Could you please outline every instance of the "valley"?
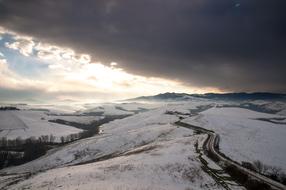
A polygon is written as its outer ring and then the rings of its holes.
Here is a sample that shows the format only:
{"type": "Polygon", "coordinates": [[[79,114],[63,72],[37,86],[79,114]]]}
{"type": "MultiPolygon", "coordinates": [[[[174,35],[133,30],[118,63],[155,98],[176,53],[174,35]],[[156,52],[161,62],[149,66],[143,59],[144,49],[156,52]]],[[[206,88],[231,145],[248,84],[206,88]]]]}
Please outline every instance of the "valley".
{"type": "MultiPolygon", "coordinates": [[[[285,120],[285,115],[257,112],[243,107],[231,106],[238,102],[221,101],[197,98],[190,100],[176,100],[165,102],[136,102],[108,104],[95,107],[89,105],[84,108],[68,113],[59,111],[55,112],[45,112],[21,110],[17,112],[20,117],[25,118],[19,113],[23,112],[26,117],[38,114],[38,118],[44,117],[44,122],[66,127],[66,129],[87,130],[74,127],[74,123],[86,125],[99,121],[108,116],[123,116],[99,125],[99,133],[89,137],[76,140],[48,150],[46,154],[36,159],[20,165],[7,167],[0,170],[1,189],[90,189],[94,187],[98,189],[215,189],[250,189],[252,184],[263,188],[280,189],[286,189],[282,183],[285,170],[285,138],[286,128],[285,124],[270,122],[265,120],[285,120]],[[253,169],[239,169],[238,171],[246,170],[263,176],[266,180],[242,182],[239,177],[234,174],[228,162],[224,160],[219,162],[212,154],[217,154],[216,150],[225,159],[230,160],[240,168],[244,168],[247,162],[253,169]],[[280,184],[276,187],[267,180],[274,170],[279,171],[274,182],[280,184]],[[263,165],[264,169],[258,172],[255,164],[257,160],[263,165]],[[63,120],[66,124],[59,124],[50,120],[63,120]],[[217,140],[211,138],[213,133],[217,135],[217,140]],[[198,128],[188,127],[197,126],[198,128]]],[[[248,172],[246,178],[252,178],[248,172]]]]}

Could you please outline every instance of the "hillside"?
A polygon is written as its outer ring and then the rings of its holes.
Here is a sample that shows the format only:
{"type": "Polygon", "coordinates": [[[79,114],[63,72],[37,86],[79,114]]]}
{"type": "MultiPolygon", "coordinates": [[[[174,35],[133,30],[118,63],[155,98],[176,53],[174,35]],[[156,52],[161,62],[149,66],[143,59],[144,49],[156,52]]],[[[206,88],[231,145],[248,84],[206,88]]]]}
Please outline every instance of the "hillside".
{"type": "Polygon", "coordinates": [[[208,99],[213,100],[234,101],[244,101],[249,100],[247,101],[254,100],[271,100],[282,101],[286,101],[286,94],[266,93],[262,92],[250,93],[220,93],[222,94],[215,93],[197,94],[177,93],[172,92],[174,93],[166,92],[168,93],[164,93],[152,96],[143,96],[128,100],[133,101],[131,100],[137,101],[143,101],[160,100],[164,101],[169,100],[191,100],[197,98],[208,99]]]}
{"type": "MultiPolygon", "coordinates": [[[[81,121],[76,118],[84,117],[83,122],[87,122],[91,118],[100,118],[99,114],[115,113],[122,114],[131,113],[128,117],[111,121],[100,126],[101,133],[91,137],[75,141],[55,148],[47,152],[46,155],[22,165],[0,169],[0,188],[5,189],[90,189],[94,187],[98,189],[220,189],[244,189],[221,166],[208,157],[203,147],[208,138],[207,134],[188,128],[176,124],[180,121],[216,132],[220,136],[219,150],[228,157],[239,163],[245,162],[252,163],[257,160],[270,167],[281,168],[281,172],[285,172],[286,151],[284,147],[286,131],[285,117],[277,114],[264,113],[238,107],[232,102],[220,102],[198,99],[194,101],[170,101],[164,104],[136,103],[111,104],[98,106],[88,105],[71,115],[51,114],[45,117],[66,117],[71,121],[81,121]]],[[[264,102],[254,102],[258,105],[264,105],[264,102]]]]}

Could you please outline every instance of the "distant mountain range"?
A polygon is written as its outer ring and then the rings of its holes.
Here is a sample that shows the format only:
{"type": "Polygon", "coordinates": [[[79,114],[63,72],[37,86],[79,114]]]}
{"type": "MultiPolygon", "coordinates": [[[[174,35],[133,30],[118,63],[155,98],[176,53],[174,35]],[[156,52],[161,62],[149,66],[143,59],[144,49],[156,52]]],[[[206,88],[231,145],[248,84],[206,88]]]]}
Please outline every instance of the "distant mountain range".
{"type": "Polygon", "coordinates": [[[195,94],[179,93],[173,93],[167,92],[169,93],[164,93],[152,96],[143,96],[132,99],[129,99],[129,101],[153,101],[174,100],[180,101],[185,100],[190,100],[196,98],[208,99],[217,100],[227,100],[234,101],[253,100],[275,100],[286,101],[286,94],[270,93],[261,92],[251,93],[243,93],[245,92],[239,93],[225,93],[221,94],[217,93],[195,94]]]}

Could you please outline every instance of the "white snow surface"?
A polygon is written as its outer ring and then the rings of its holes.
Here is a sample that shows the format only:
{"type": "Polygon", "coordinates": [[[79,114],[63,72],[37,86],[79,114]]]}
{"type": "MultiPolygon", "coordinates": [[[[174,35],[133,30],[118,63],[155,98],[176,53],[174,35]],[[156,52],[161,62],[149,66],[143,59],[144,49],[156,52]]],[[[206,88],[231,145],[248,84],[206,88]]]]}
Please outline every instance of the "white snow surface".
{"type": "Polygon", "coordinates": [[[179,118],[175,115],[165,114],[167,110],[178,109],[182,111],[187,109],[187,105],[182,104],[180,105],[170,105],[115,121],[106,124],[102,126],[103,134],[98,135],[87,139],[83,139],[51,151],[44,156],[23,165],[7,168],[0,171],[0,174],[20,174],[26,172],[31,172],[35,174],[28,179],[9,187],[9,189],[21,189],[25,188],[34,189],[95,189],[140,189],[205,189],[222,189],[211,177],[202,170],[200,161],[194,147],[194,143],[198,141],[201,147],[207,135],[194,135],[192,130],[177,126],[173,124],[179,118]],[[97,159],[105,157],[105,161],[97,161],[97,159]]]}
{"type": "Polygon", "coordinates": [[[59,141],[61,136],[66,136],[70,134],[77,133],[81,132],[82,130],[70,126],[53,123],[47,121],[42,119],[46,116],[43,111],[34,111],[23,110],[19,111],[0,111],[0,138],[5,137],[8,139],[15,139],[20,136],[23,140],[32,137],[39,137],[43,135],[51,135],[51,134],[55,136],[57,141],[59,141]]]}
{"type": "MultiPolygon", "coordinates": [[[[101,126],[102,134],[89,138],[80,140],[50,151],[44,156],[23,165],[7,168],[0,171],[0,176],[4,174],[10,174],[12,178],[26,172],[31,172],[33,176],[9,187],[9,189],[95,189],[151,189],[220,189],[212,178],[202,170],[200,161],[193,145],[198,140],[201,147],[207,135],[195,135],[192,130],[177,126],[173,124],[183,116],[185,122],[212,130],[220,136],[220,151],[230,158],[239,162],[244,161],[252,162],[258,159],[267,165],[280,167],[286,172],[286,125],[257,120],[265,117],[270,120],[274,118],[286,118],[277,114],[268,114],[241,108],[220,108],[214,107],[190,118],[190,109],[194,109],[198,106],[216,103],[210,101],[190,102],[170,102],[155,109],[150,107],[150,111],[143,112],[123,119],[115,120],[101,126]]],[[[139,104],[131,103],[129,104],[111,105],[84,107],[90,111],[104,110],[104,114],[120,114],[133,113],[140,108],[147,108],[139,104]],[[116,106],[124,109],[118,110],[116,106]]],[[[26,115],[16,115],[22,122],[37,117],[33,114],[38,113],[37,118],[41,118],[41,112],[25,111],[26,115]]],[[[4,187],[9,177],[0,177],[0,188],[4,187]]],[[[204,157],[209,162],[209,166],[216,169],[221,168],[204,157]]],[[[88,117],[81,122],[89,122],[88,117]]],[[[71,116],[71,120],[78,118],[71,116]]],[[[41,123],[47,122],[41,119],[41,123]]],[[[12,122],[20,122],[16,120],[12,122]]]]}
{"type": "Polygon", "coordinates": [[[80,113],[99,112],[103,112],[104,115],[132,115],[137,111],[142,111],[142,109],[151,110],[159,107],[163,105],[162,104],[150,103],[144,103],[146,104],[133,102],[127,103],[128,102],[124,103],[115,103],[95,104],[86,104],[85,103],[84,108],[77,112],[80,113]]]}
{"type": "Polygon", "coordinates": [[[16,167],[6,169],[10,172],[35,172],[60,166],[80,163],[93,160],[104,156],[116,153],[121,153],[130,149],[153,141],[159,137],[162,133],[166,133],[174,129],[174,127],[171,123],[176,121],[179,119],[174,115],[168,115],[164,114],[166,110],[165,108],[139,114],[123,119],[111,122],[102,126],[103,134],[86,139],[81,140],[66,146],[59,148],[59,150],[53,152],[43,157],[23,165],[16,167]],[[82,156],[75,156],[80,154],[82,156]]]}
{"type": "Polygon", "coordinates": [[[184,122],[213,130],[220,135],[220,150],[232,159],[238,161],[245,161],[252,162],[256,160],[262,161],[262,163],[272,166],[280,167],[286,172],[286,146],[285,148],[286,140],[286,124],[276,124],[269,122],[257,120],[256,118],[277,118],[282,117],[278,115],[262,113],[240,108],[212,108],[205,111],[194,117],[183,120],[184,122]]]}
{"type": "Polygon", "coordinates": [[[95,121],[98,121],[104,118],[104,116],[92,116],[76,115],[47,115],[49,116],[45,116],[44,118],[50,120],[55,120],[60,119],[65,121],[78,123],[83,124],[88,124],[86,125],[90,124],[95,121]]]}
{"type": "Polygon", "coordinates": [[[203,140],[205,137],[201,135],[185,137],[181,136],[188,129],[175,129],[174,136],[170,133],[165,137],[153,143],[137,148],[118,157],[100,162],[54,169],[38,174],[27,180],[14,185],[9,189],[19,189],[23,188],[36,189],[84,189],[82,190],[96,189],[100,190],[107,189],[140,189],[144,190],[159,189],[176,189],[180,190],[191,189],[224,189],[217,185],[213,179],[201,170],[199,161],[195,152],[193,144],[197,139],[203,140]]]}

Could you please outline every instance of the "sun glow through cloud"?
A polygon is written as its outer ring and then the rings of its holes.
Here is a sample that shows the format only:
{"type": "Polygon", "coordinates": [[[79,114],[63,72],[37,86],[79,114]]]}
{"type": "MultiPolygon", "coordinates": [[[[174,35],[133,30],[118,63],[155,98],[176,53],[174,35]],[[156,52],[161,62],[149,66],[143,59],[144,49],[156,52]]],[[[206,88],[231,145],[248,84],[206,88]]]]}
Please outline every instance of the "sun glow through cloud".
{"type": "MultiPolygon", "coordinates": [[[[0,28],[0,36],[8,35],[9,38],[2,48],[7,48],[19,53],[20,58],[22,56],[31,58],[40,65],[46,65],[45,67],[39,68],[43,75],[32,79],[21,75],[21,72],[17,72],[10,68],[9,63],[9,58],[2,53],[0,63],[0,77],[1,81],[0,88],[23,89],[38,90],[51,96],[55,96],[55,99],[62,100],[66,98],[79,101],[83,98],[88,101],[123,99],[143,95],[148,95],[170,91],[184,92],[201,93],[211,89],[193,88],[185,85],[178,81],[160,78],[135,75],[127,72],[115,61],[108,64],[104,64],[100,62],[93,62],[91,56],[87,54],[79,54],[72,49],[42,42],[29,36],[25,36],[0,28]]],[[[17,62],[18,66],[25,63],[17,62]]],[[[210,90],[216,91],[215,88],[210,90]]],[[[30,76],[33,76],[32,71],[30,76]]]]}

